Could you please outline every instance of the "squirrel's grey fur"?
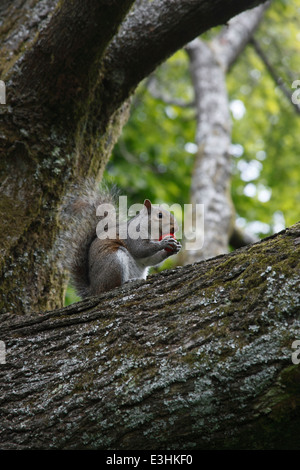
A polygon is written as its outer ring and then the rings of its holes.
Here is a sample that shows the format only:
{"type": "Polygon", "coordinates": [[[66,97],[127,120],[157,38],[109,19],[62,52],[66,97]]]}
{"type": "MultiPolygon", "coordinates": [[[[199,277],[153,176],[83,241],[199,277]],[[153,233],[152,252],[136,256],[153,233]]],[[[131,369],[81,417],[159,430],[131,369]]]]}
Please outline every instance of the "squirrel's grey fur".
{"type": "Polygon", "coordinates": [[[174,234],[178,228],[176,221],[172,214],[162,208],[151,205],[150,201],[146,200],[140,213],[127,222],[123,222],[123,233],[120,229],[121,225],[117,225],[117,235],[113,238],[102,239],[97,236],[96,229],[99,221],[104,220],[104,216],[100,217],[96,215],[97,207],[103,204],[111,204],[117,208],[115,191],[110,191],[103,185],[97,190],[94,181],[88,180],[83,184],[73,185],[69,194],[65,198],[61,207],[61,218],[64,222],[64,227],[61,239],[61,250],[64,267],[68,269],[71,274],[72,282],[79,296],[83,298],[104,292],[133,279],[145,279],[148,271],[148,267],[159,264],[168,257],[178,252],[181,247],[180,243],[171,236],[164,238],[164,235],[174,234]],[[137,226],[142,236],[137,239],[130,236],[130,226],[133,222],[133,227],[137,226]],[[158,228],[160,237],[155,239],[151,239],[150,232],[150,223],[158,228]]]}

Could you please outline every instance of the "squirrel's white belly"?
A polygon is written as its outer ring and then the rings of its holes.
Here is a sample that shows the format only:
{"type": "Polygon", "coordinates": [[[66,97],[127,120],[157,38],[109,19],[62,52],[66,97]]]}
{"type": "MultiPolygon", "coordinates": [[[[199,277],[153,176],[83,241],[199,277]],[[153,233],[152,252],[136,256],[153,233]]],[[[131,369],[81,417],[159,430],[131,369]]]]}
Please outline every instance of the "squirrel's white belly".
{"type": "Polygon", "coordinates": [[[126,282],[133,279],[146,279],[148,272],[149,268],[143,265],[139,265],[133,257],[129,253],[124,251],[122,248],[117,251],[117,256],[122,267],[122,282],[126,282]]]}

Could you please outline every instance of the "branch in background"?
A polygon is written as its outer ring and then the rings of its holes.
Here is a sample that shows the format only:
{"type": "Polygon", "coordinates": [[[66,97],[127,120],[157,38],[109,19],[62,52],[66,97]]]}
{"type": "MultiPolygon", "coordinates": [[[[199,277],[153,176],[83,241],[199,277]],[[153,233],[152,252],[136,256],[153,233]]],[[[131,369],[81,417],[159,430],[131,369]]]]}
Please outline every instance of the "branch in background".
{"type": "MultiPolygon", "coordinates": [[[[118,141],[119,150],[123,158],[131,165],[141,165],[141,161],[137,155],[131,152],[127,149],[126,143],[123,137],[121,137],[118,141]]],[[[162,171],[160,169],[159,165],[156,165],[150,162],[143,162],[144,166],[144,169],[148,169],[150,171],[154,174],[161,175],[162,171]]]]}
{"type": "Polygon", "coordinates": [[[151,75],[147,81],[146,86],[149,92],[154,98],[162,101],[166,104],[168,105],[177,106],[183,108],[188,108],[195,107],[195,102],[194,100],[189,102],[182,100],[174,98],[171,98],[164,94],[159,88],[157,84],[157,78],[153,75],[151,75]]]}
{"type": "Polygon", "coordinates": [[[223,67],[225,72],[227,72],[243,51],[259,25],[266,11],[269,7],[271,2],[268,2],[250,10],[245,11],[236,16],[229,21],[227,27],[224,27],[219,35],[210,43],[215,53],[218,61],[223,67]]]}
{"type": "Polygon", "coordinates": [[[130,164],[134,164],[136,165],[140,163],[136,155],[135,155],[128,151],[126,144],[122,135],[118,141],[119,148],[123,158],[130,164]]]}
{"type": "Polygon", "coordinates": [[[292,95],[290,91],[286,86],[283,80],[277,73],[275,69],[267,57],[256,39],[252,38],[250,42],[253,46],[256,52],[266,67],[271,77],[282,92],[285,95],[297,114],[300,114],[300,106],[292,101],[292,95]]]}

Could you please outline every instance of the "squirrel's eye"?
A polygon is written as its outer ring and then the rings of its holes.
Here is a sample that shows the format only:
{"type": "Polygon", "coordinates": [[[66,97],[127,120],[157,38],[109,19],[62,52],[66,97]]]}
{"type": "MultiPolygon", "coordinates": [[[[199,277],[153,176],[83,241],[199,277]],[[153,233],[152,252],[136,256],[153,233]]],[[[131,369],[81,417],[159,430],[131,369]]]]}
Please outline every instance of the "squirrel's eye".
{"type": "Polygon", "coordinates": [[[163,216],[164,215],[160,212],[158,215],[159,218],[162,218],[163,216]]]}

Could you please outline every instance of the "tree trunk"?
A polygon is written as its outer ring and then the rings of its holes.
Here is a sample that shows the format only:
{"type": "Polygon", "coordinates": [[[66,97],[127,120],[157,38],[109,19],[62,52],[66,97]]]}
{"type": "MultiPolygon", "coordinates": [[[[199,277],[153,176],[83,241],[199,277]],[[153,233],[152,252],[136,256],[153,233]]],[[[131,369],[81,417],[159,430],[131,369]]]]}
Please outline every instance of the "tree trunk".
{"type": "Polygon", "coordinates": [[[0,364],[0,440],[2,449],[172,449],[300,449],[299,431],[300,423],[299,351],[293,349],[294,340],[299,340],[300,284],[299,256],[300,238],[300,222],[289,229],[254,245],[196,264],[163,272],[144,281],[133,282],[97,298],[91,298],[66,308],[38,315],[14,316],[3,314],[0,338],[6,349],[5,363],[0,364]]]}
{"type": "Polygon", "coordinates": [[[230,193],[231,183],[231,158],[230,154],[231,134],[231,120],[226,83],[226,74],[232,65],[247,45],[261,21],[268,4],[242,13],[231,20],[228,25],[209,43],[198,38],[188,44],[186,48],[190,61],[191,76],[195,92],[195,98],[197,117],[196,143],[198,146],[191,183],[191,202],[194,208],[198,204],[203,204],[203,211],[198,216],[203,218],[203,222],[198,221],[198,228],[204,226],[204,236],[197,234],[197,238],[203,238],[203,246],[199,249],[187,250],[180,256],[181,262],[190,263],[228,252],[230,240],[234,240],[235,212],[230,193]]]}
{"type": "Polygon", "coordinates": [[[58,267],[57,255],[53,249],[59,227],[57,209],[70,184],[86,174],[99,179],[128,114],[128,100],[138,83],[171,54],[208,28],[227,21],[232,16],[259,3],[253,0],[201,1],[190,0],[118,1],[96,0],[54,1],[25,0],[13,2],[3,1],[0,6],[0,17],[4,19],[0,26],[0,65],[1,79],[5,81],[7,94],[5,106],[1,105],[0,162],[1,203],[0,208],[1,264],[0,306],[2,311],[24,313],[61,306],[66,278],[58,267]]]}

